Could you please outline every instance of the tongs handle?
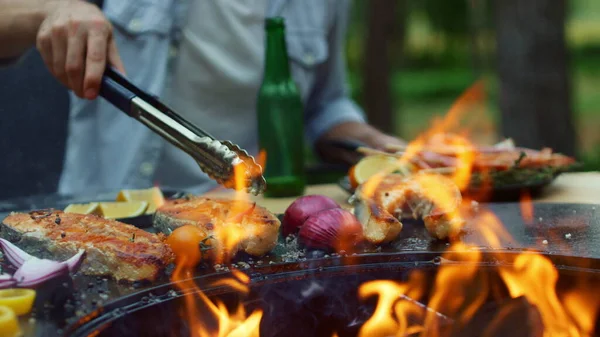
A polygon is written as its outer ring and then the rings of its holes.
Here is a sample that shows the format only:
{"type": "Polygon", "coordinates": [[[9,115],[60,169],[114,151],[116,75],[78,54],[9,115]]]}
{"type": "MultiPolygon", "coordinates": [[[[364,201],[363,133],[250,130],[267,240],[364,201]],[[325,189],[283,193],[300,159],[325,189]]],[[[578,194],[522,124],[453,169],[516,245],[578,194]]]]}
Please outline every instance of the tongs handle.
{"type": "Polygon", "coordinates": [[[111,66],[107,66],[101,83],[100,95],[119,109],[126,113],[133,118],[137,118],[137,110],[132,108],[131,100],[137,96],[146,102],[197,135],[209,137],[214,139],[214,137],[206,132],[200,129],[174,112],[166,105],[159,101],[157,97],[148,93],[136,86],[111,66]]]}
{"type": "Polygon", "coordinates": [[[110,66],[106,70],[101,82],[99,94],[108,101],[114,105],[120,110],[132,117],[136,118],[135,111],[131,106],[131,100],[138,95],[123,84],[129,82],[110,66]]]}

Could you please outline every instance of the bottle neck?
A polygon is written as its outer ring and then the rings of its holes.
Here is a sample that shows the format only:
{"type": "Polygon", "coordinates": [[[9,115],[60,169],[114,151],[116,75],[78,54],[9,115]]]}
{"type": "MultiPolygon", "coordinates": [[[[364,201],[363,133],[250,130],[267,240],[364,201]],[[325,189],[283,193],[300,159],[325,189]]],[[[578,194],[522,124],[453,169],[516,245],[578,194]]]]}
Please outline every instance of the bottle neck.
{"type": "Polygon", "coordinates": [[[267,29],[266,34],[265,70],[264,77],[264,81],[283,81],[290,78],[290,73],[287,49],[285,37],[285,31],[283,27],[279,27],[275,28],[271,28],[267,29]]]}

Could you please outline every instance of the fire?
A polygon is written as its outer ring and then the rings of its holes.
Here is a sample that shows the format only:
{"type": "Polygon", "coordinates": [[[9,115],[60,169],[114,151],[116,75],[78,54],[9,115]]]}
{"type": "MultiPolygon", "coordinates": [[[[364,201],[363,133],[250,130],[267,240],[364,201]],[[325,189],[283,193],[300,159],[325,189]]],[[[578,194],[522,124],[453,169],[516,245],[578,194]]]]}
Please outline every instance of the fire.
{"type": "MultiPolygon", "coordinates": [[[[418,332],[423,336],[444,336],[448,335],[440,323],[440,313],[453,319],[456,327],[464,326],[472,320],[475,314],[485,302],[496,295],[494,285],[481,269],[483,256],[479,248],[463,243],[455,243],[442,256],[427,305],[429,309],[423,319],[415,319],[415,312],[403,309],[407,304],[398,305],[398,301],[407,297],[417,301],[421,300],[428,284],[421,279],[412,277],[406,282],[382,281],[373,281],[365,283],[359,288],[359,297],[364,300],[374,296],[378,296],[378,302],[374,313],[360,330],[359,337],[405,336],[418,332]]],[[[593,335],[596,316],[600,307],[600,296],[591,283],[581,280],[561,297],[555,290],[559,275],[557,270],[549,259],[537,253],[525,252],[517,255],[512,264],[499,265],[497,269],[503,285],[507,290],[510,298],[525,298],[540,314],[542,325],[543,337],[566,336],[584,337],[593,335]]],[[[490,212],[483,211],[476,219],[477,223],[475,230],[479,232],[484,244],[490,248],[500,248],[513,240],[502,226],[499,219],[490,212]]],[[[493,331],[494,327],[502,324],[510,308],[502,308],[485,331],[493,331]]]]}
{"type": "Polygon", "coordinates": [[[252,213],[256,204],[249,202],[249,195],[244,191],[247,184],[246,177],[246,165],[237,165],[234,169],[235,194],[231,209],[226,218],[221,226],[217,226],[214,231],[214,235],[218,244],[215,251],[215,258],[217,263],[227,263],[237,253],[239,245],[250,235],[255,235],[255,233],[249,233],[243,224],[243,220],[245,216],[252,213]]]}
{"type": "MultiPolygon", "coordinates": [[[[173,274],[172,279],[177,287],[184,293],[185,302],[184,315],[190,327],[190,337],[260,337],[260,322],[262,318],[262,311],[259,310],[255,311],[248,316],[243,305],[239,304],[234,312],[229,312],[227,308],[223,302],[216,300],[212,300],[201,291],[191,277],[193,275],[192,270],[177,266],[173,274]],[[207,323],[211,321],[216,322],[216,329],[209,327],[207,323]]],[[[248,276],[238,271],[233,271],[233,278],[227,279],[223,279],[212,284],[215,286],[226,286],[239,293],[247,294],[249,291],[248,286],[249,280],[248,276]]]]}
{"type": "Polygon", "coordinates": [[[418,305],[415,299],[419,299],[423,295],[420,283],[425,281],[420,273],[415,272],[411,276],[409,281],[405,284],[398,283],[386,280],[371,281],[362,285],[359,290],[359,294],[360,298],[365,299],[376,296],[378,297],[378,305],[372,317],[360,329],[359,336],[385,337],[390,336],[401,336],[419,332],[423,330],[423,325],[419,323],[423,321],[426,315],[426,309],[418,305]]]}
{"type": "MultiPolygon", "coordinates": [[[[210,299],[197,285],[193,280],[194,268],[188,267],[181,263],[176,266],[171,278],[174,283],[184,294],[185,304],[182,315],[190,326],[190,337],[260,337],[260,324],[263,314],[261,310],[256,310],[248,315],[243,304],[238,304],[236,309],[230,312],[222,301],[210,299]],[[212,322],[215,326],[208,324],[212,322]]],[[[215,240],[210,241],[214,243],[212,254],[215,263],[228,263],[233,256],[237,253],[239,245],[250,235],[255,235],[255,233],[250,233],[244,228],[243,221],[245,216],[252,213],[256,205],[249,202],[249,198],[245,191],[246,183],[246,165],[238,165],[234,169],[235,194],[231,209],[228,213],[226,219],[214,228],[213,233],[215,240]]],[[[249,285],[250,279],[246,274],[233,269],[231,278],[220,279],[211,285],[215,287],[226,287],[241,295],[246,295],[250,292],[249,285]]]]}
{"type": "Polygon", "coordinates": [[[558,280],[558,272],[547,258],[537,254],[521,254],[516,259],[512,268],[500,268],[500,272],[503,279],[509,290],[511,297],[515,298],[523,296],[538,309],[542,318],[545,329],[545,336],[583,336],[568,314],[567,309],[560,301],[555,291],[555,287],[558,280]]]}
{"type": "MultiPolygon", "coordinates": [[[[448,334],[440,324],[440,314],[452,318],[456,329],[467,325],[474,317],[480,308],[492,298],[497,298],[504,288],[512,299],[523,298],[539,312],[544,337],[557,336],[591,336],[594,332],[596,316],[600,307],[600,295],[590,283],[581,282],[561,296],[557,291],[558,272],[549,259],[537,253],[529,252],[515,255],[514,263],[496,266],[501,281],[500,285],[482,270],[483,254],[479,247],[455,241],[443,255],[428,299],[421,298],[427,290],[427,281],[415,282],[412,275],[406,283],[383,280],[373,281],[362,284],[359,290],[359,297],[364,300],[375,297],[379,300],[373,314],[360,330],[359,337],[404,336],[417,333],[421,336],[443,336],[448,334]],[[427,299],[427,312],[419,312],[411,303],[427,299]],[[413,302],[402,300],[410,297],[413,302]]],[[[489,173],[477,165],[478,161],[495,159],[493,151],[486,153],[469,141],[468,123],[463,123],[472,107],[480,102],[483,96],[483,82],[478,82],[462,95],[443,118],[435,121],[432,127],[404,148],[398,161],[399,165],[410,163],[418,163],[421,158],[427,158],[428,163],[437,161],[443,166],[455,167],[449,177],[464,192],[471,182],[475,172],[479,173],[481,190],[485,192],[490,188],[489,173]]],[[[423,198],[433,203],[435,209],[453,219],[461,220],[468,217],[483,247],[498,251],[514,241],[497,217],[489,211],[481,210],[474,215],[468,212],[470,201],[463,193],[463,205],[457,205],[457,200],[439,173],[427,173],[423,172],[407,176],[420,186],[423,198]]],[[[526,223],[532,223],[534,216],[534,209],[530,194],[524,194],[520,203],[522,216],[526,223]]],[[[367,196],[373,193],[385,175],[393,173],[389,170],[374,176],[361,187],[367,196]]],[[[508,317],[511,308],[503,307],[482,334],[490,333],[508,317]]],[[[457,220],[455,226],[463,223],[457,220]]]]}
{"type": "Polygon", "coordinates": [[[524,191],[521,196],[520,206],[521,208],[521,213],[525,223],[529,224],[533,223],[534,213],[533,205],[530,193],[526,191],[524,191]]]}
{"type": "Polygon", "coordinates": [[[581,331],[583,336],[588,336],[593,335],[595,326],[595,319],[598,315],[600,299],[600,293],[595,289],[596,285],[589,280],[581,278],[577,280],[577,281],[573,289],[567,292],[563,297],[563,301],[566,311],[572,314],[571,318],[581,331]]]}

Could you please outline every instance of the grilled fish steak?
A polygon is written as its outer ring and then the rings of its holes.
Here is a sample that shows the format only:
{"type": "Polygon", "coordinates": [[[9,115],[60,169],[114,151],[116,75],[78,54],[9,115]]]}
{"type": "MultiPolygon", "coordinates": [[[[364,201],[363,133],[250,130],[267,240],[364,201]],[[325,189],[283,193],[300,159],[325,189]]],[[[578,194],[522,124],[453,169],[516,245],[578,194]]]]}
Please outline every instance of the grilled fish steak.
{"type": "Polygon", "coordinates": [[[424,186],[414,177],[407,177],[397,174],[389,174],[381,179],[371,191],[366,191],[365,184],[359,187],[355,195],[355,213],[362,225],[365,236],[369,242],[376,244],[387,243],[397,238],[402,229],[403,225],[399,219],[409,217],[422,219],[428,232],[436,239],[446,239],[457,234],[463,223],[462,218],[456,213],[462,201],[462,197],[459,189],[451,179],[441,176],[436,176],[436,188],[447,196],[447,208],[443,210],[428,196],[436,193],[425,190],[431,187],[424,186]]]}
{"type": "Polygon", "coordinates": [[[158,209],[154,216],[153,225],[167,235],[177,228],[184,225],[194,225],[216,240],[215,244],[220,247],[224,242],[218,242],[221,235],[215,235],[216,231],[223,229],[227,226],[235,226],[232,229],[241,236],[236,248],[254,256],[262,256],[274,248],[278,240],[279,228],[281,224],[279,220],[274,214],[252,202],[221,199],[214,199],[202,197],[188,197],[180,199],[171,200],[158,209]]]}
{"type": "Polygon", "coordinates": [[[173,261],[174,256],[170,249],[161,236],[144,231],[130,225],[107,219],[94,215],[84,215],[51,210],[26,213],[12,213],[3,220],[0,226],[0,236],[14,243],[25,251],[37,257],[63,260],[72,256],[80,249],[85,249],[85,258],[80,269],[83,274],[99,276],[113,276],[116,280],[129,282],[146,280],[153,281],[166,266],[173,261]]]}

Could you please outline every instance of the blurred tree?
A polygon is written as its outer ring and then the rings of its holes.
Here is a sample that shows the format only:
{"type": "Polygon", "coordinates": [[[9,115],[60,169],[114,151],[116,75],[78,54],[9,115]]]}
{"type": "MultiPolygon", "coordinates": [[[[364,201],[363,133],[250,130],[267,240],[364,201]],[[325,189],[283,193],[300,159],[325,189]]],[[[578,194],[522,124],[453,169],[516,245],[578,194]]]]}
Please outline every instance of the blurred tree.
{"type": "Polygon", "coordinates": [[[468,5],[467,0],[424,0],[419,1],[423,7],[432,27],[437,31],[442,33],[448,37],[458,38],[467,36],[469,32],[468,5]]]}
{"type": "Polygon", "coordinates": [[[569,77],[567,67],[567,53],[565,39],[566,0],[496,0],[494,5],[496,18],[498,72],[500,81],[500,106],[502,114],[502,131],[504,136],[511,137],[520,145],[535,148],[550,147],[557,151],[570,155],[575,155],[576,145],[572,115],[569,77]]]}
{"type": "MultiPolygon", "coordinates": [[[[364,107],[371,124],[385,132],[392,133],[394,130],[396,113],[394,113],[390,85],[390,81],[393,67],[390,58],[391,52],[389,47],[392,40],[397,48],[401,48],[404,44],[406,21],[406,0],[369,0],[367,8],[367,34],[365,48],[365,59],[363,71],[363,97],[364,107]]],[[[396,48],[394,55],[402,54],[396,48]]]]}

